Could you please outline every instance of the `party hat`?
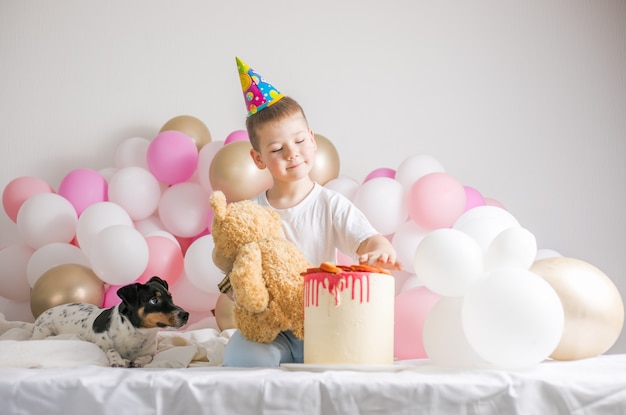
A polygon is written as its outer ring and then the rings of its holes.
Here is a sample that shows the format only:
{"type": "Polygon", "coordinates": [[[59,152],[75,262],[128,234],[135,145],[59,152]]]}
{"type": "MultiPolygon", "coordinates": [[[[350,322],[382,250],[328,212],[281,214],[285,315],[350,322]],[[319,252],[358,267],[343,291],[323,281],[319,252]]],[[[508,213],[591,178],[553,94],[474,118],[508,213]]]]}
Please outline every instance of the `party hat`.
{"type": "Polygon", "coordinates": [[[236,57],[236,61],[245,102],[248,113],[248,117],[280,100],[284,95],[278,91],[275,87],[266,81],[246,63],[236,57]]]}

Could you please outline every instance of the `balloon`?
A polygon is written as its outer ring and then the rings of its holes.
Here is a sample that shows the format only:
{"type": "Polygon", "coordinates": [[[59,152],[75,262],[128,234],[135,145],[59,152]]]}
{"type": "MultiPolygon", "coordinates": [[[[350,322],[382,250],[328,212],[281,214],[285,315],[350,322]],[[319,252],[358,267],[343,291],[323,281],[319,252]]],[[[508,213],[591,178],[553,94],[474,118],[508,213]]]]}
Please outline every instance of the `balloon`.
{"type": "Polygon", "coordinates": [[[198,118],[188,115],[180,115],[169,120],[161,127],[160,132],[163,132],[173,130],[181,132],[188,136],[194,143],[198,151],[205,145],[211,142],[212,138],[209,130],[205,124],[198,118]]]}
{"type": "Polygon", "coordinates": [[[156,232],[165,232],[171,235],[171,233],[167,232],[160,218],[156,214],[149,217],[141,220],[134,221],[134,227],[144,235],[145,237],[156,232]]]}
{"type": "Polygon", "coordinates": [[[560,299],[554,289],[542,278],[528,270],[511,268],[492,271],[485,280],[472,286],[464,297],[462,313],[462,321],[465,334],[469,343],[479,356],[488,362],[500,367],[514,369],[528,369],[548,358],[557,345],[563,332],[564,314],[560,299]]]}
{"type": "Polygon", "coordinates": [[[504,230],[515,227],[521,227],[516,218],[506,210],[492,206],[480,206],[467,211],[460,216],[453,225],[453,229],[459,230],[471,236],[477,241],[484,253],[486,253],[494,238],[504,230]]]}
{"type": "Polygon", "coordinates": [[[206,292],[217,294],[219,293],[218,284],[224,277],[224,273],[213,263],[212,254],[215,245],[211,235],[206,235],[194,241],[187,250],[184,260],[184,267],[185,273],[190,282],[198,288],[206,292]]]}
{"type": "Polygon", "coordinates": [[[87,303],[102,307],[104,298],[104,284],[91,269],[85,266],[76,264],[64,264],[52,268],[44,273],[35,284],[32,289],[30,300],[31,310],[34,316],[37,317],[43,312],[48,309],[58,305],[76,302],[87,303]]]}
{"type": "Polygon", "coordinates": [[[498,207],[502,209],[506,209],[504,205],[499,201],[492,198],[484,198],[485,204],[485,205],[498,207]]]}
{"type": "Polygon", "coordinates": [[[147,158],[147,154],[150,143],[148,139],[140,137],[132,137],[125,140],[117,147],[114,158],[115,158],[115,166],[119,169],[130,167],[140,167],[148,170],[147,158]]]}
{"type": "Polygon", "coordinates": [[[535,261],[546,258],[562,257],[563,255],[556,251],[551,249],[538,249],[536,254],[535,261]]]}
{"type": "Polygon", "coordinates": [[[431,232],[426,235],[417,248],[414,259],[415,272],[420,281],[432,291],[444,296],[462,296],[477,282],[484,278],[484,261],[481,249],[474,239],[460,231],[452,229],[443,228],[431,232]]]}
{"type": "Polygon", "coordinates": [[[15,301],[28,301],[30,294],[30,287],[28,283],[27,275],[26,271],[28,262],[35,250],[26,244],[21,243],[8,246],[0,250],[0,296],[15,301]]]}
{"type": "Polygon", "coordinates": [[[77,264],[89,266],[89,261],[85,253],[80,249],[74,245],[67,243],[55,242],[43,246],[37,249],[32,255],[28,261],[27,266],[27,279],[30,287],[33,287],[36,281],[48,270],[56,266],[66,264],[77,264]]]}
{"type": "Polygon", "coordinates": [[[234,311],[235,303],[231,300],[224,294],[220,294],[217,300],[214,313],[215,313],[216,321],[219,329],[223,331],[229,329],[236,328],[233,310],[234,311]]]}
{"type": "Polygon", "coordinates": [[[406,205],[405,207],[403,189],[400,183],[390,178],[383,177],[373,179],[364,183],[358,190],[354,197],[354,205],[363,212],[374,228],[383,235],[388,235],[393,234],[396,230],[407,218],[406,205]]]}
{"type": "Polygon", "coordinates": [[[432,308],[425,319],[423,330],[423,338],[424,348],[431,363],[438,366],[459,368],[466,367],[481,367],[489,364],[479,356],[470,345],[464,332],[462,320],[463,297],[443,297],[432,308]]]}
{"type": "Polygon", "coordinates": [[[178,131],[171,130],[159,133],[151,142],[148,148],[147,155],[147,162],[149,170],[160,182],[170,185],[183,182],[190,178],[196,169],[198,160],[198,150],[194,142],[185,134],[178,131]]]}
{"type": "Polygon", "coordinates": [[[100,202],[108,200],[108,185],[106,179],[98,172],[94,170],[83,168],[73,170],[64,176],[58,188],[58,194],[66,198],[74,207],[79,217],[85,209],[94,203],[100,202]]]}
{"type": "Polygon", "coordinates": [[[370,180],[375,178],[384,177],[394,179],[396,174],[395,170],[390,168],[377,168],[369,173],[365,178],[363,182],[364,183],[370,180]]]}
{"type": "Polygon", "coordinates": [[[340,176],[327,182],[324,186],[329,189],[333,190],[341,194],[350,200],[353,200],[356,193],[360,187],[359,183],[355,180],[349,177],[344,176],[340,176]]]}
{"type": "Polygon", "coordinates": [[[337,178],[340,170],[340,160],[336,149],[329,139],[319,134],[314,134],[317,146],[314,165],[309,175],[311,179],[322,185],[324,185],[331,180],[337,178]]]}
{"type": "Polygon", "coordinates": [[[194,237],[208,228],[208,212],[210,211],[209,196],[203,189],[201,185],[194,183],[186,182],[173,185],[164,192],[158,205],[158,214],[166,230],[177,236],[184,237],[194,237]]]}
{"type": "Polygon", "coordinates": [[[391,239],[392,245],[396,251],[397,258],[397,262],[399,262],[404,270],[410,273],[415,273],[414,263],[415,253],[419,245],[427,233],[412,221],[407,221],[397,228],[391,239]]]}
{"type": "Polygon", "coordinates": [[[209,174],[211,164],[215,155],[224,145],[224,141],[213,141],[203,146],[199,153],[198,162],[196,172],[198,182],[209,195],[214,191],[211,186],[209,174]]]}
{"type": "Polygon", "coordinates": [[[119,205],[126,211],[132,220],[141,220],[150,216],[156,211],[161,195],[161,190],[159,182],[149,171],[140,167],[133,166],[120,169],[111,177],[108,190],[108,200],[119,205]]]}
{"type": "Polygon", "coordinates": [[[608,276],[594,266],[582,260],[564,257],[553,257],[539,260],[534,263],[530,270],[539,275],[552,286],[558,295],[563,306],[565,317],[565,324],[562,336],[558,344],[549,357],[558,360],[574,360],[597,356],[606,352],[617,340],[623,328],[624,320],[624,305],[618,289],[608,276]]]}
{"type": "Polygon", "coordinates": [[[399,181],[407,192],[417,180],[426,175],[432,173],[444,173],[445,169],[437,159],[429,155],[413,155],[402,161],[396,170],[395,179],[399,181]]]}
{"type": "Polygon", "coordinates": [[[147,266],[149,257],[149,249],[146,241],[139,231],[130,226],[124,225],[114,225],[101,230],[94,238],[88,254],[89,259],[94,272],[101,280],[109,284],[116,285],[127,284],[133,282],[143,273],[147,266]]]}
{"type": "Polygon", "coordinates": [[[485,205],[485,200],[481,193],[477,190],[473,188],[468,186],[464,186],[464,189],[466,197],[466,202],[464,212],[478,206],[482,206],[485,205]]]}
{"type": "Polygon", "coordinates": [[[148,263],[142,274],[138,277],[136,282],[145,283],[153,276],[158,276],[170,285],[174,284],[182,274],[184,261],[181,249],[177,241],[164,236],[150,236],[145,238],[148,248],[148,263]]]}
{"type": "Polygon", "coordinates": [[[195,285],[191,283],[184,272],[183,273],[176,283],[170,286],[170,291],[176,304],[186,310],[204,310],[209,311],[215,308],[219,293],[209,293],[200,289],[195,285]]]}
{"type": "Polygon", "coordinates": [[[75,237],[78,218],[75,210],[71,203],[61,196],[53,193],[40,193],[31,197],[23,203],[18,213],[16,222],[18,231],[23,241],[35,249],[52,242],[69,242],[75,237]]]}
{"type": "Polygon", "coordinates": [[[423,286],[423,284],[415,274],[411,274],[408,277],[400,287],[400,292],[403,292],[413,288],[419,287],[423,286]]]}
{"type": "Polygon", "coordinates": [[[81,249],[89,256],[91,241],[99,232],[107,227],[114,225],[122,225],[133,226],[132,220],[126,211],[120,206],[112,202],[100,202],[90,206],[83,213],[78,220],[76,228],[76,239],[81,249]]]}
{"type": "Polygon", "coordinates": [[[236,141],[249,141],[249,136],[246,130],[236,130],[228,134],[228,135],[224,141],[224,145],[226,145],[236,141]]]}
{"type": "Polygon", "coordinates": [[[117,295],[117,291],[124,285],[110,285],[106,290],[104,295],[103,304],[102,308],[110,308],[115,306],[121,303],[121,298],[117,295]]]}
{"type": "MultiPolygon", "coordinates": [[[[30,300],[22,301],[15,301],[1,297],[0,298],[0,313],[4,314],[5,319],[8,321],[35,322],[30,307],[30,300]]],[[[25,338],[23,340],[31,339],[32,333],[26,332],[25,338]]]]}
{"type": "Polygon", "coordinates": [[[430,173],[420,178],[411,186],[408,196],[408,212],[411,219],[421,227],[426,230],[430,230],[452,226],[465,209],[466,197],[464,189],[457,179],[452,176],[445,173],[430,173]]]}
{"type": "Polygon", "coordinates": [[[260,170],[254,163],[250,155],[251,146],[249,142],[243,141],[236,141],[224,146],[217,151],[210,166],[209,175],[211,186],[213,190],[221,190],[226,196],[228,202],[234,202],[246,199],[250,199],[272,186],[272,177],[267,169],[260,170]]]}
{"type": "Polygon", "coordinates": [[[488,272],[499,268],[518,268],[529,269],[535,259],[537,251],[537,245],[535,236],[525,228],[518,227],[514,227],[505,230],[498,234],[490,244],[485,256],[485,267],[488,272]]]}
{"type": "Polygon", "coordinates": [[[52,188],[47,182],[35,177],[23,176],[11,180],[5,187],[2,194],[2,201],[4,210],[10,219],[14,222],[16,222],[18,212],[23,203],[32,196],[41,193],[54,193],[52,188]]]}
{"type": "Polygon", "coordinates": [[[432,292],[425,287],[417,287],[400,293],[395,297],[394,316],[394,357],[401,360],[406,359],[415,359],[427,357],[424,348],[423,343],[422,332],[424,323],[428,314],[434,305],[440,300],[440,296],[432,292]]]}

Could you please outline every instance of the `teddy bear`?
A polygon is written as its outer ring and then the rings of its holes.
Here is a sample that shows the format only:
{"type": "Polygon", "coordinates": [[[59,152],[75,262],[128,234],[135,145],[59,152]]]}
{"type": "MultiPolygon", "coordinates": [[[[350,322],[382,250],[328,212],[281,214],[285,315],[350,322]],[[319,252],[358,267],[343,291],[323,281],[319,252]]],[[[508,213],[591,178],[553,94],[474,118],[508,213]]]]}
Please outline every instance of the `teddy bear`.
{"type": "Polygon", "coordinates": [[[226,274],[225,282],[229,279],[235,301],[233,313],[235,325],[246,339],[263,343],[272,342],[281,331],[291,330],[297,338],[303,339],[304,333],[303,308],[303,290],[304,286],[302,273],[312,266],[299,249],[283,236],[279,214],[274,211],[249,200],[227,203],[224,193],[220,191],[214,191],[210,198],[210,205],[214,214],[211,230],[214,242],[213,259],[216,266],[226,274]]]}

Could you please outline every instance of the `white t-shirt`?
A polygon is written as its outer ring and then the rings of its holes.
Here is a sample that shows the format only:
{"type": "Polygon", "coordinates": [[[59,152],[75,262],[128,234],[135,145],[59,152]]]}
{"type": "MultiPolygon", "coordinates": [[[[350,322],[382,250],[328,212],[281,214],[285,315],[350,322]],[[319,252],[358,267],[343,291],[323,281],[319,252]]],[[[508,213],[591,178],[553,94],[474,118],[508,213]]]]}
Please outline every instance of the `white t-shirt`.
{"type": "Polygon", "coordinates": [[[296,206],[286,209],[274,209],[268,202],[266,192],[262,193],[251,200],[261,205],[269,207],[276,211],[281,217],[283,231],[287,239],[295,244],[312,264],[316,266],[323,262],[336,263],[336,249],[351,257],[355,257],[357,249],[364,240],[374,235],[379,234],[361,211],[344,196],[339,193],[315,183],[314,188],[306,198],[296,206]]]}

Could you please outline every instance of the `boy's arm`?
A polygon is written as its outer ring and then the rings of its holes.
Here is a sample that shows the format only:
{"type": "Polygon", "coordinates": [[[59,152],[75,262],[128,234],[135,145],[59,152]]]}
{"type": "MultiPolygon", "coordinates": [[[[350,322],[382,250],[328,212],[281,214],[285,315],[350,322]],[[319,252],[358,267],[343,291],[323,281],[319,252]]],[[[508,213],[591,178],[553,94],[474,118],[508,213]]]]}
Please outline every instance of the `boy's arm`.
{"type": "Polygon", "coordinates": [[[356,253],[359,255],[359,263],[371,265],[393,270],[402,270],[401,264],[397,263],[397,258],[395,250],[387,238],[379,234],[370,237],[363,241],[359,246],[356,253]]]}

